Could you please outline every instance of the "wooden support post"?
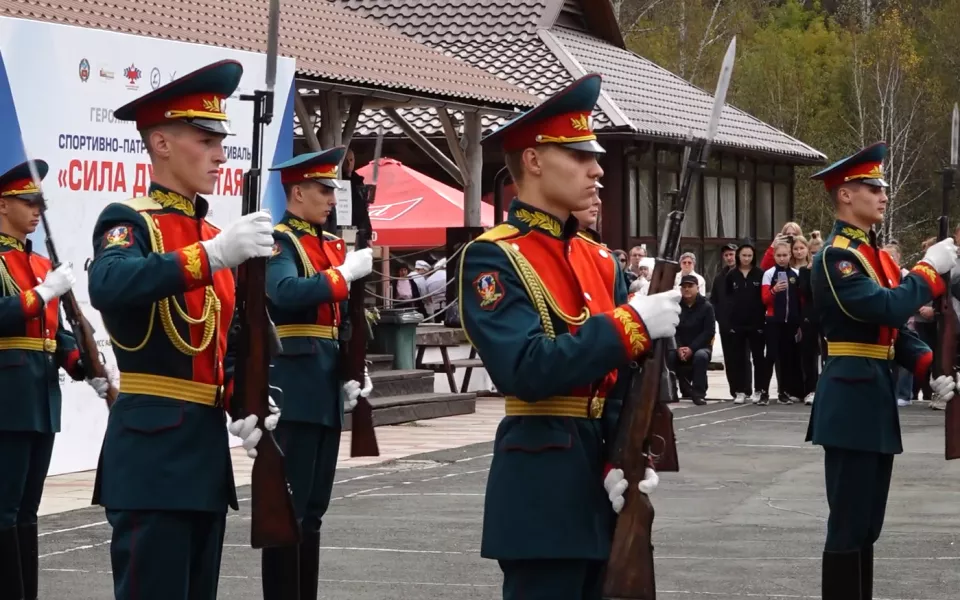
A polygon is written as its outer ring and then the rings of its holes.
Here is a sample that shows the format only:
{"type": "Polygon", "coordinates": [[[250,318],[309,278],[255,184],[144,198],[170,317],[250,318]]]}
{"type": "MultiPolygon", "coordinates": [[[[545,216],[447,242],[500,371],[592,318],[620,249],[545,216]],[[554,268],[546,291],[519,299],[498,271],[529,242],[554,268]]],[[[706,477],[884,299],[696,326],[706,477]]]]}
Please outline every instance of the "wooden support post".
{"type": "Polygon", "coordinates": [[[481,122],[481,116],[479,112],[465,113],[464,138],[466,142],[465,158],[468,168],[468,174],[464,177],[467,181],[464,191],[464,227],[482,227],[481,216],[482,167],[483,163],[482,152],[480,141],[482,129],[481,122]]]}
{"type": "Polygon", "coordinates": [[[452,156],[464,178],[465,184],[469,186],[469,169],[466,162],[466,158],[462,148],[455,128],[449,113],[445,108],[437,107],[435,110],[438,117],[441,122],[448,145],[452,156]]]}
{"type": "Polygon", "coordinates": [[[360,116],[364,107],[364,98],[361,96],[356,96],[351,98],[348,116],[343,128],[342,139],[341,143],[349,148],[353,136],[360,116]]]}
{"type": "Polygon", "coordinates": [[[322,117],[325,122],[328,121],[331,133],[332,143],[328,148],[341,145],[343,136],[342,126],[343,122],[340,107],[340,94],[335,92],[327,92],[326,101],[322,108],[323,113],[322,117]]]}
{"type": "Polygon", "coordinates": [[[457,166],[408,122],[393,108],[384,108],[383,111],[395,124],[403,130],[404,134],[408,137],[433,160],[455,179],[459,185],[465,186],[464,177],[457,166]]]}
{"type": "Polygon", "coordinates": [[[307,109],[307,107],[301,94],[297,92],[294,98],[294,106],[296,115],[300,124],[305,139],[311,151],[316,152],[322,149],[315,130],[315,113],[307,109]]]}

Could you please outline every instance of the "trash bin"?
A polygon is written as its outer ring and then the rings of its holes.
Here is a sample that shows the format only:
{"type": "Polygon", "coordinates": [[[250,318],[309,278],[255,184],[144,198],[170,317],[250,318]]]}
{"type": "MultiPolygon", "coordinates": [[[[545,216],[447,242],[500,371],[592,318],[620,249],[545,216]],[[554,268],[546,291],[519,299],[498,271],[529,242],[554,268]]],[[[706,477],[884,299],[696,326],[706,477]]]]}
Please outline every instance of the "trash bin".
{"type": "Polygon", "coordinates": [[[393,354],[393,369],[402,370],[411,370],[415,368],[416,343],[416,333],[418,324],[423,320],[423,315],[411,308],[403,309],[379,309],[380,316],[375,326],[375,333],[372,345],[376,353],[393,354]]]}

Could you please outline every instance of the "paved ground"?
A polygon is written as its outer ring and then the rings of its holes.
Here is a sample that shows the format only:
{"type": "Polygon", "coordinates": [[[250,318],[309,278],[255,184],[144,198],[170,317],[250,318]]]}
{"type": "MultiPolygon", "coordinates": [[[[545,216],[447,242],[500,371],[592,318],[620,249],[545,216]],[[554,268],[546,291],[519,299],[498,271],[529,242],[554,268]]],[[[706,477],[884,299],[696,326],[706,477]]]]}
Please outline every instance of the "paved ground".
{"type": "MultiPolygon", "coordinates": [[[[822,452],[802,443],[809,407],[741,406],[714,403],[698,408],[685,401],[675,413],[682,473],[664,475],[654,500],[657,510],[655,529],[659,598],[671,599],[818,598],[820,556],[826,513],[822,491],[822,452]]],[[[324,529],[320,597],[331,600],[491,600],[499,598],[499,571],[495,563],[478,557],[485,476],[492,447],[489,442],[340,471],[324,529]]],[[[960,547],[960,465],[942,459],[943,414],[917,404],[901,410],[907,453],[897,459],[885,531],[877,550],[876,599],[944,600],[956,598],[960,583],[960,547]]],[[[112,597],[108,545],[110,532],[99,509],[85,509],[45,516],[42,521],[41,597],[51,599],[96,600],[112,597]]],[[[235,600],[260,599],[258,555],[248,547],[247,502],[230,517],[223,563],[220,597],[235,600]]]]}

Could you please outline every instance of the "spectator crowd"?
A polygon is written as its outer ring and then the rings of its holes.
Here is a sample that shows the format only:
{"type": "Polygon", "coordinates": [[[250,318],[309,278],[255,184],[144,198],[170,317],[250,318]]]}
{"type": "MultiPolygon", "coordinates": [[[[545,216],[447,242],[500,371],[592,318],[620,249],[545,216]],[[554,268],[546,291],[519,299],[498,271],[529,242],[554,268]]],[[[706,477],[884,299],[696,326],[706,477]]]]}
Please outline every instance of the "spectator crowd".
{"type": "MultiPolygon", "coordinates": [[[[810,274],[812,262],[824,243],[819,231],[811,231],[807,237],[796,222],[787,222],[769,246],[759,249],[749,240],[728,244],[722,248],[721,264],[707,288],[704,274],[697,273],[697,257],[691,252],[682,253],[675,288],[680,290],[682,307],[679,325],[666,357],[672,381],[672,403],[683,397],[704,405],[708,390],[708,375],[716,342],[720,346],[728,390],[713,391],[710,397],[739,404],[813,404],[818,379],[826,354],[813,306],[810,274]],[[769,397],[774,376],[776,380],[776,398],[769,397]]],[[[643,244],[627,251],[615,250],[631,293],[648,294],[654,261],[643,244]]],[[[906,406],[921,398],[931,401],[931,408],[943,410],[943,406],[934,401],[927,381],[914,381],[911,373],[898,367],[896,373],[898,406],[906,406]]],[[[937,340],[933,307],[927,304],[906,325],[932,348],[937,340]]],[[[883,246],[905,273],[901,250],[895,241],[883,246]]],[[[952,294],[954,305],[960,315],[960,277],[953,277],[952,294]]],[[[933,237],[923,243],[923,251],[937,240],[933,237]]]]}

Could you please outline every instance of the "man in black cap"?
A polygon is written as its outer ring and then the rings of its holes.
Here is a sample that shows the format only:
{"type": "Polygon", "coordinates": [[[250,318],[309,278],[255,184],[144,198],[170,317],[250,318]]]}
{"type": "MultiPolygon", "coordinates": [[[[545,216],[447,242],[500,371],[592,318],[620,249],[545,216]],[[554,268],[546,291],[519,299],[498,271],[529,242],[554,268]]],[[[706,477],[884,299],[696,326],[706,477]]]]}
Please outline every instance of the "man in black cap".
{"type": "MultiPolygon", "coordinates": [[[[738,246],[734,243],[728,243],[722,247],[721,262],[721,267],[712,284],[709,299],[714,308],[717,327],[720,335],[721,347],[725,363],[729,355],[733,352],[732,335],[729,320],[729,306],[726,294],[726,276],[736,265],[736,253],[738,246]]],[[[732,369],[726,368],[726,364],[724,370],[729,387],[731,399],[735,398],[737,393],[736,386],[737,379],[732,369]]]]}
{"type": "Polygon", "coordinates": [[[690,397],[696,405],[704,405],[707,388],[707,373],[712,353],[712,345],[715,333],[715,321],[714,310],[711,304],[699,291],[699,282],[695,275],[683,275],[680,281],[681,303],[681,313],[675,336],[676,349],[669,350],[667,356],[668,367],[676,374],[681,394],[690,397]]]}

